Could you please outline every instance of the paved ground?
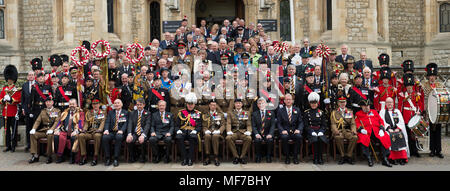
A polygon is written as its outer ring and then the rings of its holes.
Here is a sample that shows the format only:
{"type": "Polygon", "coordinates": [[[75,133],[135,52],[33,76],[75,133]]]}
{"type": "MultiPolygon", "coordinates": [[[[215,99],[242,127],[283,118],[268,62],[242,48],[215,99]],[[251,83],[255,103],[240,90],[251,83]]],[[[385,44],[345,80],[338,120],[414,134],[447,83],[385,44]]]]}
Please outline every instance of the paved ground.
{"type": "Polygon", "coordinates": [[[66,162],[61,164],[45,164],[46,158],[41,156],[39,163],[27,164],[30,157],[29,153],[25,153],[23,148],[18,148],[15,153],[4,153],[0,152],[0,171],[94,171],[123,171],[121,170],[130,171],[218,171],[271,171],[450,171],[450,137],[443,136],[443,141],[442,139],[444,159],[440,159],[436,157],[432,158],[428,156],[428,153],[424,153],[421,158],[411,158],[408,164],[404,166],[397,165],[392,168],[388,168],[381,165],[381,163],[375,164],[374,167],[368,167],[366,160],[359,159],[355,165],[337,165],[331,155],[329,161],[322,165],[314,165],[310,159],[305,157],[305,162],[298,165],[286,165],[276,160],[270,164],[262,163],[258,164],[254,163],[249,163],[245,165],[233,165],[230,161],[222,162],[221,166],[217,167],[213,165],[204,166],[199,161],[190,167],[184,167],[177,163],[164,164],[164,163],[155,164],[149,163],[138,163],[129,164],[122,160],[119,167],[113,167],[112,165],[108,167],[104,166],[103,161],[100,161],[99,165],[92,167],[88,164],[83,166],[75,165],[71,165],[66,162]]]}

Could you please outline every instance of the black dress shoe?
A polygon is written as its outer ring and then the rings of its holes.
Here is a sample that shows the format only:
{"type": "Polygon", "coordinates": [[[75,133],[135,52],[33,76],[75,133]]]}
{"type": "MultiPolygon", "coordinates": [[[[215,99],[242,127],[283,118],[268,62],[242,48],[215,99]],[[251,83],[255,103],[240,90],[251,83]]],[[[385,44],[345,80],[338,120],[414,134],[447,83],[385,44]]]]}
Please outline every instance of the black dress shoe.
{"type": "Polygon", "coordinates": [[[392,166],[389,162],[386,157],[385,157],[382,162],[382,165],[389,167],[393,167],[392,166]]]}
{"type": "Polygon", "coordinates": [[[294,158],[293,161],[294,164],[299,164],[299,162],[298,158],[294,158]]]}
{"type": "Polygon", "coordinates": [[[343,165],[345,163],[346,159],[345,157],[341,157],[339,161],[338,160],[338,165],[343,165]]]}
{"type": "Polygon", "coordinates": [[[49,164],[53,162],[52,157],[48,157],[46,163],[47,164],[49,164]]]}
{"type": "Polygon", "coordinates": [[[188,166],[192,166],[193,164],[193,162],[190,158],[187,163],[188,166]]]}
{"type": "Polygon", "coordinates": [[[398,165],[397,160],[390,160],[390,163],[393,165],[398,165]]]}
{"type": "Polygon", "coordinates": [[[11,149],[12,148],[8,147],[2,151],[5,152],[11,151],[11,149]]]}
{"type": "Polygon", "coordinates": [[[436,154],[436,156],[440,158],[444,158],[444,155],[443,154],[439,152],[439,153],[436,154]]]}
{"type": "Polygon", "coordinates": [[[11,150],[11,152],[15,152],[15,147],[12,147],[11,150]]]}
{"type": "Polygon", "coordinates": [[[239,164],[239,160],[240,162],[239,158],[234,158],[233,163],[233,164],[237,165],[235,164],[239,164]]]}
{"type": "Polygon", "coordinates": [[[418,158],[421,158],[421,155],[419,153],[415,153],[414,156],[418,158]]]}
{"type": "Polygon", "coordinates": [[[266,159],[267,164],[268,163],[272,163],[272,159],[271,156],[267,156],[266,159]]]}
{"type": "Polygon", "coordinates": [[[313,160],[313,164],[318,164],[319,163],[317,158],[314,158],[313,160]]]}
{"type": "Polygon", "coordinates": [[[164,163],[167,163],[165,164],[170,163],[171,159],[170,158],[166,156],[164,160],[164,163]]]}
{"type": "Polygon", "coordinates": [[[286,157],[285,162],[285,164],[290,164],[290,158],[288,157],[286,157]]]}
{"type": "Polygon", "coordinates": [[[354,165],[355,164],[352,158],[350,157],[348,157],[347,160],[348,163],[352,165],[354,165]]]}
{"type": "Polygon", "coordinates": [[[435,155],[434,151],[433,151],[431,152],[430,152],[429,156],[432,157],[436,156],[435,155]]]}
{"type": "Polygon", "coordinates": [[[97,164],[97,160],[93,160],[91,163],[91,166],[96,166],[97,164]]]}
{"type": "Polygon", "coordinates": [[[318,163],[321,165],[325,164],[324,163],[322,158],[321,157],[318,159],[318,163]]]}
{"type": "Polygon", "coordinates": [[[255,163],[260,163],[261,161],[261,157],[257,156],[255,160],[255,163]]]}
{"type": "Polygon", "coordinates": [[[79,165],[83,165],[87,163],[87,161],[86,157],[82,157],[82,158],[79,163],[79,165]]]}
{"type": "Polygon", "coordinates": [[[119,166],[119,163],[117,159],[116,158],[113,162],[113,166],[115,167],[119,166]]]}
{"type": "Polygon", "coordinates": [[[402,159],[400,159],[399,162],[400,165],[405,165],[406,163],[406,161],[402,159]]]}
{"type": "Polygon", "coordinates": [[[215,160],[215,166],[220,166],[220,164],[219,160],[215,160]]]}
{"type": "Polygon", "coordinates": [[[111,160],[109,159],[107,159],[105,163],[105,166],[110,166],[111,164],[111,160]]]}
{"type": "Polygon", "coordinates": [[[208,157],[208,159],[204,161],[203,165],[206,166],[210,164],[210,159],[208,157]]]}
{"type": "Polygon", "coordinates": [[[368,158],[368,163],[369,167],[372,167],[374,165],[373,161],[371,157],[368,158]]]}
{"type": "Polygon", "coordinates": [[[58,164],[64,162],[64,161],[63,157],[57,157],[56,163],[58,164]]]}
{"type": "Polygon", "coordinates": [[[186,166],[187,164],[187,159],[184,159],[181,163],[182,166],[186,166]]]}
{"type": "Polygon", "coordinates": [[[241,164],[247,164],[247,162],[245,158],[242,158],[240,161],[241,164]]]}
{"type": "Polygon", "coordinates": [[[156,156],[154,160],[152,161],[155,163],[159,163],[161,160],[160,156],[156,156]]]}
{"type": "Polygon", "coordinates": [[[36,162],[40,161],[39,160],[39,157],[35,157],[34,154],[31,159],[28,161],[30,164],[36,162]]]}
{"type": "Polygon", "coordinates": [[[130,157],[128,161],[128,163],[134,163],[136,161],[134,157],[130,157]]]}
{"type": "Polygon", "coordinates": [[[141,163],[145,163],[146,162],[146,158],[144,157],[140,157],[139,163],[140,162],[141,163]]]}

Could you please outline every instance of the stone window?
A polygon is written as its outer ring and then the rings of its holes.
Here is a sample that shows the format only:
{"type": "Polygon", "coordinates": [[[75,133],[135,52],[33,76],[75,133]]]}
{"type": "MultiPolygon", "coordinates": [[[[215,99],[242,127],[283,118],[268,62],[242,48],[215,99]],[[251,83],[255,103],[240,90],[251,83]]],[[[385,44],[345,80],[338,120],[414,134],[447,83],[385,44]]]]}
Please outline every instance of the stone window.
{"type": "Polygon", "coordinates": [[[291,39],[291,26],[290,9],[290,5],[289,0],[281,0],[280,3],[280,39],[283,41],[290,41],[291,39]]]}
{"type": "Polygon", "coordinates": [[[107,11],[108,27],[108,32],[110,33],[114,33],[114,0],[107,0],[107,11]]]}
{"type": "Polygon", "coordinates": [[[327,30],[332,30],[332,0],[327,0],[326,5],[326,15],[327,27],[326,25],[327,30]]]}
{"type": "Polygon", "coordinates": [[[440,16],[440,32],[450,32],[450,3],[444,3],[440,5],[439,18],[440,16]]]}
{"type": "Polygon", "coordinates": [[[5,39],[5,10],[6,6],[5,5],[4,0],[0,0],[0,39],[5,39]]]}

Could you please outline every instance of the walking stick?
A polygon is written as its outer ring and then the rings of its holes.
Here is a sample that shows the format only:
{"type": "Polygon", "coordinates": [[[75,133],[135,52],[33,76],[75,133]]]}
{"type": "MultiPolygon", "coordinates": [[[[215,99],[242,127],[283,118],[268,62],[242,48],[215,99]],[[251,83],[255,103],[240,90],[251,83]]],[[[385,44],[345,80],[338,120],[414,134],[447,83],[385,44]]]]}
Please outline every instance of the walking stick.
{"type": "MultiPolygon", "coordinates": [[[[371,148],[374,155],[375,159],[377,163],[379,162],[378,158],[372,144],[372,142],[369,137],[369,144],[371,148]]],[[[360,120],[362,127],[365,129],[363,122],[360,120]]]]}

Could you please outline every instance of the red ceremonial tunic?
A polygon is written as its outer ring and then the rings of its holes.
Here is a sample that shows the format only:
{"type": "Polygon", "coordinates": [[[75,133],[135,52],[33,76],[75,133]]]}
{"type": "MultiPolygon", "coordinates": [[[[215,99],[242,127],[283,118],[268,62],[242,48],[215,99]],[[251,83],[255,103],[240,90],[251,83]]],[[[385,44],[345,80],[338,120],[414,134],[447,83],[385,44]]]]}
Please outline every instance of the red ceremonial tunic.
{"type": "Polygon", "coordinates": [[[381,86],[378,86],[379,92],[375,92],[374,101],[374,106],[377,111],[379,111],[382,109],[381,106],[382,105],[381,102],[385,102],[388,97],[389,97],[393,98],[394,102],[394,106],[395,104],[395,100],[396,92],[395,92],[393,87],[392,86],[384,87],[383,85],[379,85],[381,86]]]}
{"type": "Polygon", "coordinates": [[[423,94],[419,92],[413,91],[412,94],[408,94],[406,91],[398,94],[398,100],[399,98],[398,108],[401,112],[402,113],[405,124],[406,125],[408,124],[410,119],[415,115],[415,110],[414,112],[413,108],[410,103],[412,103],[414,107],[420,111],[420,112],[424,111],[424,98],[423,94]],[[409,98],[410,102],[408,100],[409,98]]]}
{"type": "Polygon", "coordinates": [[[0,101],[4,106],[2,112],[3,112],[3,116],[7,117],[14,117],[16,116],[18,107],[17,104],[20,103],[21,99],[21,91],[18,91],[14,84],[12,87],[4,86],[0,94],[0,100],[4,100],[3,99],[6,94],[6,91],[8,91],[12,90],[13,93],[15,91],[11,97],[12,103],[3,103],[3,101],[0,101]]]}
{"type": "Polygon", "coordinates": [[[360,143],[367,147],[369,147],[371,134],[374,133],[375,137],[380,140],[380,141],[384,147],[384,148],[389,149],[391,145],[391,143],[389,135],[385,132],[383,137],[380,137],[379,134],[380,126],[385,126],[383,119],[380,116],[376,110],[371,109],[369,113],[366,113],[361,110],[356,113],[355,121],[357,128],[362,127],[366,130],[367,130],[367,134],[363,134],[359,132],[357,133],[358,139],[357,143],[360,143]]]}
{"type": "MultiPolygon", "coordinates": [[[[108,94],[110,101],[111,99],[111,104],[113,104],[115,100],[119,97],[120,93],[119,89],[115,88],[110,92],[109,96],[108,94]]],[[[111,105],[110,107],[108,102],[107,105],[108,103],[107,112],[108,112],[112,110],[113,109],[111,105]]]]}

